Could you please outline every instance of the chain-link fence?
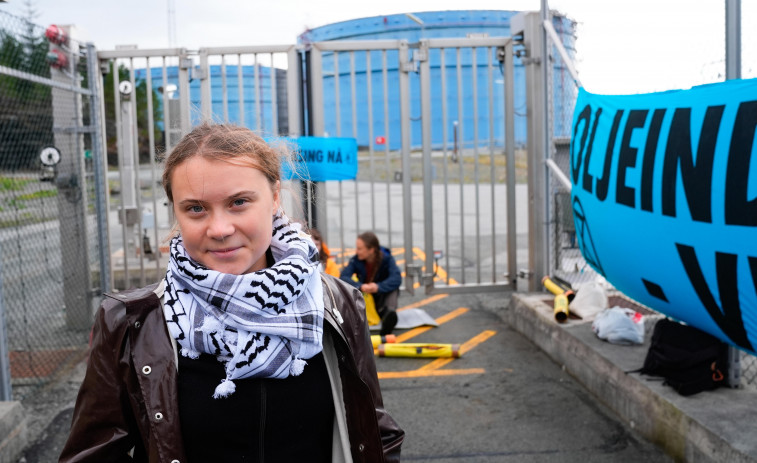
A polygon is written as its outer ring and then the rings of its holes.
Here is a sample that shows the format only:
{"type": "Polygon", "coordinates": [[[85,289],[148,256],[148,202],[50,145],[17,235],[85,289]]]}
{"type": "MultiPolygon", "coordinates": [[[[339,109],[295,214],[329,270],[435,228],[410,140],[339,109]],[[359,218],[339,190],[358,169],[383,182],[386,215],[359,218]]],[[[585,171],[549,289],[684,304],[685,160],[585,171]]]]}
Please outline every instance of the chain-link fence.
{"type": "MultiPolygon", "coordinates": [[[[560,278],[577,286],[583,283],[596,280],[598,276],[583,258],[578,245],[572,211],[570,186],[563,183],[555,172],[551,171],[549,177],[549,219],[551,232],[549,237],[550,247],[550,267],[552,276],[560,278]]],[[[578,92],[578,85],[569,70],[569,66],[550,40],[549,54],[551,60],[555,62],[548,82],[549,114],[549,131],[552,141],[549,147],[551,161],[568,179],[570,172],[570,139],[574,105],[555,104],[557,94],[571,95],[572,99],[564,98],[575,103],[578,92]]],[[[576,24],[566,17],[552,21],[554,29],[560,36],[565,49],[571,56],[575,56],[576,24]]]]}
{"type": "Polygon", "coordinates": [[[93,122],[94,94],[88,90],[86,48],[72,40],[66,40],[65,30],[52,28],[45,30],[26,19],[0,12],[0,251],[2,258],[0,277],[0,307],[4,314],[13,399],[21,399],[79,361],[85,353],[91,321],[92,307],[100,291],[99,252],[96,212],[99,208],[93,181],[95,168],[92,151],[96,144],[98,121],[93,122]]]}

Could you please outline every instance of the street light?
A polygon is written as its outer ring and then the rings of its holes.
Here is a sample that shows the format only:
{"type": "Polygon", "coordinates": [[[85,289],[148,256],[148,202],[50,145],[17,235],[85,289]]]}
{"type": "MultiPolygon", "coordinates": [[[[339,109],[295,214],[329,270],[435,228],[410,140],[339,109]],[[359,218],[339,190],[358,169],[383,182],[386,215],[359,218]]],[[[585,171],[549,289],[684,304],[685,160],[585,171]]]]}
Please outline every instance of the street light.
{"type": "Polygon", "coordinates": [[[417,16],[412,13],[405,13],[404,15],[408,18],[416,23],[420,26],[421,30],[420,38],[423,38],[424,32],[424,28],[425,24],[424,21],[417,16]]]}

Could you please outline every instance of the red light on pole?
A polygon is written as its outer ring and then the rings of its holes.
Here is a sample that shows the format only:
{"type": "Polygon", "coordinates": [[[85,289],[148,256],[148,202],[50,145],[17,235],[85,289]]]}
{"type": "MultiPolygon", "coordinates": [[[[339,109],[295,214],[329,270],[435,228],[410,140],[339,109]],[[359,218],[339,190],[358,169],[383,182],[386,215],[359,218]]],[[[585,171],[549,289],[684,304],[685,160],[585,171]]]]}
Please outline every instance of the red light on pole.
{"type": "Polygon", "coordinates": [[[65,69],[68,65],[68,58],[64,53],[57,49],[53,49],[47,53],[46,57],[49,64],[53,67],[60,69],[65,69]]]}
{"type": "Polygon", "coordinates": [[[384,136],[377,136],[375,139],[375,144],[378,145],[384,145],[386,142],[386,140],[384,136]]]}
{"type": "Polygon", "coordinates": [[[49,41],[54,44],[61,45],[67,43],[68,37],[66,33],[63,29],[58,26],[53,24],[49,26],[46,30],[45,35],[48,40],[49,41]]]}

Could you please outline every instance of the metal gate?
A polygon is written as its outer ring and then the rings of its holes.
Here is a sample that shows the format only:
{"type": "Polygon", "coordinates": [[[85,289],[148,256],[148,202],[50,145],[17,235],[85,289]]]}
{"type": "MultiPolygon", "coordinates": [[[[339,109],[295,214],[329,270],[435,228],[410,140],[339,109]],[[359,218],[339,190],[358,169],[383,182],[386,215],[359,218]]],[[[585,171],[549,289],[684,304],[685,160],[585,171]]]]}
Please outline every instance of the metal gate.
{"type": "MultiPolygon", "coordinates": [[[[162,172],[160,158],[175,145],[182,136],[202,121],[228,122],[246,126],[265,136],[296,135],[300,134],[299,55],[293,44],[284,46],[203,48],[197,51],[182,49],[161,49],[147,50],[125,49],[97,52],[106,83],[112,88],[113,99],[106,103],[106,121],[109,156],[119,168],[110,172],[110,187],[109,230],[111,238],[111,286],[120,289],[144,285],[162,278],[167,265],[167,239],[172,227],[172,214],[160,182],[162,172]]],[[[285,195],[284,204],[287,211],[297,210],[293,195],[285,195]]],[[[302,217],[295,212],[294,218],[302,217]]]]}
{"type": "Polygon", "coordinates": [[[405,272],[405,290],[412,292],[417,287],[445,292],[513,289],[516,271],[516,152],[514,140],[513,49],[511,38],[485,38],[433,39],[411,44],[403,40],[311,43],[306,49],[292,46],[206,48],[194,52],[182,49],[102,51],[98,54],[114,95],[107,113],[114,115],[106,122],[111,157],[117,157],[119,170],[111,173],[110,223],[113,288],[121,289],[157,280],[166,269],[165,239],[172,225],[170,211],[159,183],[160,166],[156,158],[201,120],[243,124],[266,136],[337,136],[357,138],[359,147],[359,168],[356,180],[289,185],[284,207],[290,215],[320,229],[340,264],[353,254],[355,238],[363,231],[374,230],[382,244],[390,248],[405,272]]]}
{"type": "Polygon", "coordinates": [[[356,236],[364,230],[374,230],[382,243],[391,248],[405,268],[405,289],[411,292],[418,286],[445,292],[499,290],[513,286],[516,266],[515,171],[513,60],[512,40],[508,38],[469,38],[461,39],[430,39],[411,44],[404,40],[313,42],[308,62],[312,134],[318,136],[356,137],[359,148],[358,179],[317,185],[314,196],[316,225],[324,231],[333,248],[337,243],[343,257],[348,257],[356,236]]]}

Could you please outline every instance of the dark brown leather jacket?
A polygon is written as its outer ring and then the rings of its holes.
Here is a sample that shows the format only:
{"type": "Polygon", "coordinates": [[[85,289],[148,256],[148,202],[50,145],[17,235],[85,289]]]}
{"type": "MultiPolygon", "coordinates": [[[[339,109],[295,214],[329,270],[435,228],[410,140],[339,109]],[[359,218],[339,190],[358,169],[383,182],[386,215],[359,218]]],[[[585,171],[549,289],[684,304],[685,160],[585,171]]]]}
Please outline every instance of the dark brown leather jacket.
{"type": "MultiPolygon", "coordinates": [[[[59,462],[118,462],[183,463],[187,461],[184,453],[179,419],[177,393],[177,372],[174,349],[167,330],[160,301],[154,292],[156,284],[148,287],[109,295],[104,300],[96,316],[87,371],[77,398],[70,435],[61,455],[59,462]]],[[[354,462],[399,462],[404,432],[384,409],[376,371],[373,350],[367,327],[363,299],[355,289],[333,277],[324,276],[325,323],[323,335],[332,337],[340,374],[351,453],[354,462]]]]}

